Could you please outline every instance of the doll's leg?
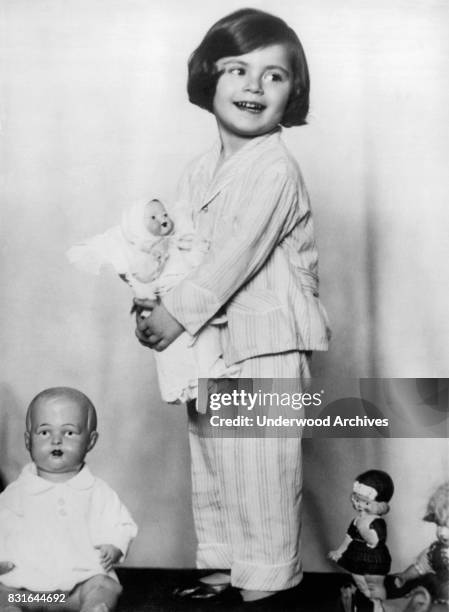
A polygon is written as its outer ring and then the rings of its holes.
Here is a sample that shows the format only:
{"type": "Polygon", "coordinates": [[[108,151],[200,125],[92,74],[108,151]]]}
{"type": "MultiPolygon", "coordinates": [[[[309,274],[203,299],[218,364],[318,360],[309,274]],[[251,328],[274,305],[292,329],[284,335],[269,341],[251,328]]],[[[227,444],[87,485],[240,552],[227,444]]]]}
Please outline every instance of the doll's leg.
{"type": "Polygon", "coordinates": [[[420,586],[415,589],[411,594],[408,605],[405,609],[406,612],[427,612],[433,609],[432,604],[432,600],[429,591],[425,588],[420,586]]]}
{"type": "Polygon", "coordinates": [[[353,579],[357,587],[363,595],[364,595],[368,598],[371,599],[373,598],[365,576],[363,575],[352,574],[353,579]]]}
{"type": "Polygon", "coordinates": [[[79,608],[80,612],[114,612],[120,595],[123,589],[119,583],[108,576],[98,575],[86,581],[78,586],[76,590],[79,601],[79,608]]]}
{"type": "Polygon", "coordinates": [[[17,605],[10,601],[7,600],[12,598],[10,597],[20,593],[17,589],[7,587],[0,583],[0,612],[21,612],[21,608],[17,605]]]}
{"type": "Polygon", "coordinates": [[[365,578],[370,594],[370,598],[373,599],[385,600],[386,598],[385,580],[385,576],[381,575],[366,575],[365,578]]]}
{"type": "Polygon", "coordinates": [[[0,583],[0,612],[21,612],[25,610],[40,610],[43,604],[33,601],[27,601],[29,597],[33,599],[36,594],[25,589],[17,589],[10,587],[8,587],[0,583]],[[10,600],[15,599],[15,602],[10,600]]]}

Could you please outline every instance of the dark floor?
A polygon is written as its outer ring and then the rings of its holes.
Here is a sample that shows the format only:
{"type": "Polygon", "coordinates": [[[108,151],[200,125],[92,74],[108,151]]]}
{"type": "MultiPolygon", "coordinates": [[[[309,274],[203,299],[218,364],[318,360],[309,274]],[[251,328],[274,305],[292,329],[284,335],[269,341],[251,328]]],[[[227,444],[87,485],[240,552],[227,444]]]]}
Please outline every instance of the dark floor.
{"type": "Polygon", "coordinates": [[[118,571],[119,577],[124,589],[119,608],[117,612],[203,612],[209,610],[220,612],[232,611],[237,612],[270,612],[274,611],[321,612],[339,612],[339,599],[340,587],[348,582],[348,577],[343,574],[305,574],[303,581],[299,586],[285,594],[284,599],[271,602],[267,599],[264,604],[246,605],[240,602],[236,591],[235,596],[235,601],[212,603],[208,601],[196,603],[175,600],[172,595],[173,589],[178,586],[191,586],[203,572],[191,570],[137,569],[123,568],[118,571]]]}

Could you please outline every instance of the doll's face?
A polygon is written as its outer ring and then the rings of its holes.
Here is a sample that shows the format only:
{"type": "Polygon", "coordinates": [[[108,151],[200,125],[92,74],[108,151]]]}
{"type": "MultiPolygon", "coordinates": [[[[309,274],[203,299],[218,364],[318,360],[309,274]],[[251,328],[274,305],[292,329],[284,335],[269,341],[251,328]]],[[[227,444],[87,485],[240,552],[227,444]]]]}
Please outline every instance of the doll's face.
{"type": "Polygon", "coordinates": [[[443,525],[437,525],[437,537],[440,542],[446,546],[449,546],[449,522],[443,525]]]}
{"type": "Polygon", "coordinates": [[[361,513],[365,513],[369,512],[372,506],[372,500],[358,493],[354,492],[351,495],[351,502],[356,512],[361,513]]]}
{"type": "Polygon", "coordinates": [[[73,398],[62,395],[57,397],[43,399],[33,406],[30,416],[29,428],[25,435],[25,444],[36,466],[38,475],[45,479],[57,482],[63,482],[71,478],[79,472],[83,465],[85,456],[94,446],[98,435],[96,431],[90,431],[88,410],[83,406],[79,405],[73,398]]]}
{"type": "Polygon", "coordinates": [[[154,236],[164,236],[168,235],[173,231],[174,225],[163,204],[158,200],[152,200],[146,204],[144,215],[144,223],[147,230],[154,236]]]}

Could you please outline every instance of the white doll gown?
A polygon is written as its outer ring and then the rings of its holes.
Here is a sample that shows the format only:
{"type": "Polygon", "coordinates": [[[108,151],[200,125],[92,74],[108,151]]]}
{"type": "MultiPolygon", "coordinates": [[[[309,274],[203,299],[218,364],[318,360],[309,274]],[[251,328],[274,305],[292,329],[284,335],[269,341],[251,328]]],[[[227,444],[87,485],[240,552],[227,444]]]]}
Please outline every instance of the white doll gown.
{"type": "MultiPolygon", "coordinates": [[[[165,295],[202,261],[208,249],[207,241],[195,239],[192,223],[180,212],[174,215],[175,233],[164,238],[151,236],[143,225],[143,212],[146,202],[139,202],[123,212],[121,224],[72,247],[67,254],[69,261],[81,270],[96,274],[106,265],[112,266],[119,275],[124,275],[136,297],[152,299],[165,295]],[[143,283],[137,270],[145,257],[145,275],[153,279],[143,283]],[[190,249],[185,247],[190,243],[190,249]]],[[[162,352],[153,352],[155,360],[161,396],[167,403],[182,403],[198,398],[198,379],[232,377],[237,373],[236,366],[227,367],[223,359],[218,327],[225,319],[215,318],[194,336],[185,331],[162,352]]],[[[202,411],[206,408],[203,402],[198,402],[197,408],[202,411]]]]}

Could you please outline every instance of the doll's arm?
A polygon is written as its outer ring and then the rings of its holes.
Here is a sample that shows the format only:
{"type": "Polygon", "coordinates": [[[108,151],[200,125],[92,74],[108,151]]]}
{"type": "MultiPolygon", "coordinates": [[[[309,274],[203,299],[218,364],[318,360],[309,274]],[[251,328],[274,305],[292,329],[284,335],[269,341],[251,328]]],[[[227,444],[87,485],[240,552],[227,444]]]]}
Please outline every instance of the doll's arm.
{"type": "Polygon", "coordinates": [[[379,537],[375,529],[374,529],[369,525],[359,524],[358,526],[359,532],[362,537],[365,541],[369,548],[373,548],[377,545],[379,541],[379,537]]]}
{"type": "Polygon", "coordinates": [[[414,563],[405,570],[397,575],[395,579],[395,584],[397,587],[401,587],[407,582],[428,573],[435,573],[429,562],[428,555],[428,549],[425,549],[416,559],[414,563]]]}
{"type": "Polygon", "coordinates": [[[352,539],[347,533],[343,541],[337,549],[329,552],[327,557],[333,561],[338,561],[347,549],[352,539]]]}
{"type": "Polygon", "coordinates": [[[101,544],[94,547],[99,550],[100,559],[100,563],[104,569],[108,572],[112,570],[114,565],[119,562],[123,555],[122,551],[114,545],[110,544],[101,544]]]}
{"type": "Polygon", "coordinates": [[[396,587],[400,588],[405,585],[409,581],[419,577],[422,574],[418,570],[414,563],[405,570],[396,575],[394,581],[396,587]]]}
{"type": "Polygon", "coordinates": [[[129,512],[115,492],[104,482],[97,479],[95,490],[91,506],[91,514],[90,521],[93,534],[93,546],[100,551],[100,560],[103,566],[115,563],[125,557],[130,543],[137,533],[137,527],[129,512]]]}
{"type": "Polygon", "coordinates": [[[0,575],[5,574],[11,571],[15,568],[18,561],[15,557],[17,552],[15,540],[13,534],[20,533],[21,529],[23,516],[22,499],[18,485],[15,481],[7,487],[0,495],[0,575]],[[9,539],[9,546],[6,545],[9,539]],[[14,562],[10,559],[14,557],[14,562]]]}

